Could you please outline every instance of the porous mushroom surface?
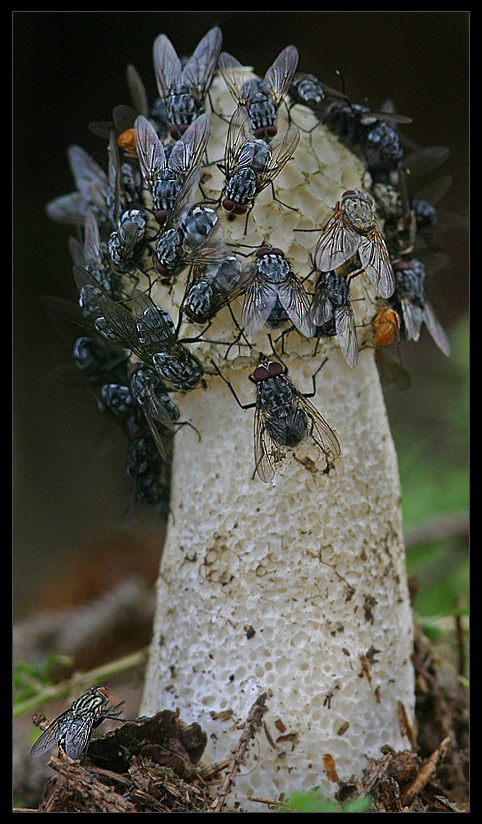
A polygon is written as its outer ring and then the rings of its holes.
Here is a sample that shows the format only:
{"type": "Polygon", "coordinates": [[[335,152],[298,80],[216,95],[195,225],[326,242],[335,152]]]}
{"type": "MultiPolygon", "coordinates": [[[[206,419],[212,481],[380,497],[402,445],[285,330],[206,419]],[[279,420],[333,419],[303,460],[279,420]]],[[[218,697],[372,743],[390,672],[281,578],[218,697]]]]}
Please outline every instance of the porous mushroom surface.
{"type": "MultiPolygon", "coordinates": [[[[411,722],[414,714],[414,680],[411,662],[412,622],[406,578],[397,461],[372,348],[362,348],[355,369],[348,368],[334,338],[323,338],[317,345],[294,330],[283,340],[283,360],[295,385],[304,393],[312,390],[311,377],[326,356],[328,360],[317,376],[317,393],[310,399],[335,431],[342,451],[329,474],[324,460],[309,441],[286,453],[271,483],[264,483],[254,474],[253,409],[242,410],[219,375],[206,375],[206,386],[174,396],[182,417],[196,428],[184,427],[175,436],[169,521],[157,587],[157,605],[141,712],[151,715],[163,708],[179,709],[184,722],[198,721],[209,736],[205,759],[222,762],[239,742],[240,728],[257,696],[267,693],[265,722],[271,739],[261,729],[228,799],[244,811],[265,811],[265,806],[249,798],[276,798],[297,789],[320,787],[330,796],[336,789],[325,773],[323,755],[333,756],[340,780],[362,771],[366,757],[377,757],[383,744],[402,750],[409,745],[399,721],[401,704],[411,722]]],[[[297,104],[290,113],[302,132],[296,152],[275,182],[276,197],[297,211],[276,202],[269,187],[259,195],[246,227],[243,215],[230,222],[219,208],[227,242],[256,246],[265,243],[281,248],[300,279],[310,273],[317,232],[295,232],[295,228],[322,228],[345,189],[362,188],[363,167],[355,156],[315,120],[310,112],[297,104]]],[[[190,344],[208,370],[213,359],[244,404],[254,402],[255,388],[248,378],[257,364],[258,353],[271,354],[265,328],[252,338],[253,349],[202,342],[190,344]]],[[[361,347],[369,339],[375,296],[365,276],[354,278],[352,296],[361,347]]],[[[155,283],[150,296],[174,316],[184,293],[184,274],[170,288],[155,283]]],[[[222,161],[227,127],[226,121],[212,113],[208,160],[222,161]]],[[[237,332],[228,309],[223,309],[205,337],[231,341],[237,332]]],[[[216,76],[210,93],[215,111],[230,115],[235,105],[221,78],[216,76]]],[[[215,164],[206,168],[202,187],[208,197],[218,198],[224,177],[215,164]]],[[[183,322],[180,338],[198,335],[200,328],[183,322]]],[[[283,105],[279,111],[278,131],[290,126],[283,105]]],[[[242,297],[231,308],[239,320],[242,297]]],[[[312,292],[313,278],[305,284],[312,292]]]]}

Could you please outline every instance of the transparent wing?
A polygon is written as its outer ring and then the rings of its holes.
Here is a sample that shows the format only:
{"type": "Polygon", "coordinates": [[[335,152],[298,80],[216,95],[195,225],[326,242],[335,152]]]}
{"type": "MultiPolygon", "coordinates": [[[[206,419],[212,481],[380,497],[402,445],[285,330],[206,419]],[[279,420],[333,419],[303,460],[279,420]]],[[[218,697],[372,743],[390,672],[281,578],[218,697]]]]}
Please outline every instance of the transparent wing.
{"type": "Polygon", "coordinates": [[[270,96],[276,107],[280,105],[287,91],[292,80],[297,67],[299,55],[295,46],[291,45],[285,48],[279,55],[267,71],[264,78],[264,82],[270,91],[270,96]]]}
{"type": "Polygon", "coordinates": [[[293,273],[291,273],[277,286],[278,297],[289,318],[298,330],[307,337],[313,337],[315,330],[315,325],[312,319],[310,309],[310,300],[303,286],[293,273]]]}
{"type": "Polygon", "coordinates": [[[388,251],[384,239],[374,226],[367,234],[361,237],[358,248],[358,252],[362,266],[368,278],[380,296],[384,298],[388,298],[393,294],[395,287],[395,279],[388,251]]]}
{"type": "Polygon", "coordinates": [[[203,99],[208,88],[215,70],[219,57],[222,44],[222,31],[217,27],[212,27],[198,44],[192,55],[187,62],[182,72],[182,81],[199,100],[203,99]]]}
{"type": "Polygon", "coordinates": [[[422,325],[424,318],[424,312],[422,308],[405,298],[401,298],[402,315],[407,339],[417,341],[419,340],[422,325]]]}
{"type": "Polygon", "coordinates": [[[153,46],[153,62],[156,81],[160,97],[165,103],[169,98],[172,90],[181,80],[182,70],[181,63],[171,42],[165,34],[160,34],[155,40],[153,46]]]}
{"type": "Polygon", "coordinates": [[[83,226],[88,208],[89,204],[89,200],[84,195],[79,192],[73,192],[58,197],[49,202],[45,207],[46,213],[50,219],[56,222],[73,226],[83,226]]]}
{"type": "Polygon", "coordinates": [[[113,301],[105,296],[101,302],[101,308],[102,314],[110,328],[122,345],[129,349],[142,360],[146,360],[146,351],[141,345],[138,338],[136,323],[133,316],[126,307],[113,301]]]}
{"type": "Polygon", "coordinates": [[[294,394],[296,407],[303,409],[309,421],[307,436],[314,441],[324,454],[328,461],[332,461],[338,458],[341,454],[341,448],[337,437],[334,431],[313,404],[300,392],[295,388],[294,394]]]}
{"type": "Polygon", "coordinates": [[[218,66],[222,76],[233,98],[239,106],[244,106],[248,104],[250,100],[253,87],[251,85],[243,87],[246,81],[254,73],[248,68],[243,66],[237,59],[227,52],[222,52],[219,57],[218,66]]]}
{"type": "Polygon", "coordinates": [[[348,304],[344,306],[336,309],[334,315],[336,333],[339,345],[346,363],[349,367],[354,368],[358,361],[358,344],[355,321],[355,316],[351,305],[348,304]]]}
{"type": "Polygon", "coordinates": [[[310,311],[311,318],[315,327],[323,325],[329,321],[333,314],[333,306],[327,289],[322,285],[316,284],[315,291],[312,300],[310,311]]]}
{"type": "Polygon", "coordinates": [[[239,162],[239,158],[242,146],[248,141],[252,139],[252,133],[250,119],[245,109],[240,105],[234,112],[230,120],[226,140],[224,160],[224,172],[229,179],[243,164],[239,162]]]}
{"type": "Polygon", "coordinates": [[[273,139],[270,144],[271,152],[271,157],[267,169],[258,176],[257,181],[257,187],[259,192],[266,187],[282,170],[294,153],[298,145],[300,137],[300,133],[297,127],[293,127],[273,139]]]}
{"type": "Polygon", "coordinates": [[[148,116],[149,110],[149,106],[147,93],[144,84],[140,75],[136,68],[131,63],[127,67],[127,82],[129,91],[133,106],[137,113],[146,117],[148,116]]]}
{"type": "Polygon", "coordinates": [[[134,125],[134,130],[135,144],[143,179],[147,188],[151,193],[154,183],[166,165],[166,160],[164,149],[155,129],[146,117],[139,115],[136,119],[134,125]]]}
{"type": "Polygon", "coordinates": [[[169,211],[166,221],[164,225],[166,230],[170,228],[177,228],[190,209],[194,204],[196,193],[201,177],[202,170],[200,164],[192,168],[188,173],[177,195],[173,208],[169,211]]]}
{"type": "Polygon", "coordinates": [[[254,416],[254,447],[255,471],[263,482],[268,483],[272,480],[276,470],[276,464],[281,460],[283,453],[279,445],[271,436],[268,430],[267,421],[263,409],[260,404],[256,404],[254,416]]]}
{"type": "Polygon", "coordinates": [[[346,222],[343,210],[337,210],[325,226],[316,244],[314,255],[315,267],[322,272],[328,272],[340,266],[352,257],[358,249],[361,240],[360,235],[346,222]]]}
{"type": "Polygon", "coordinates": [[[246,333],[250,335],[256,334],[264,325],[268,317],[276,302],[278,291],[277,285],[271,283],[258,276],[255,270],[246,289],[242,313],[242,325],[246,333]]]}
{"type": "Polygon", "coordinates": [[[53,747],[63,737],[64,729],[68,723],[71,715],[70,708],[59,715],[39,737],[32,746],[30,753],[31,757],[37,757],[42,755],[53,747]]]}
{"type": "Polygon", "coordinates": [[[107,191],[108,182],[108,178],[103,170],[83,148],[77,145],[71,145],[67,151],[68,162],[78,190],[82,194],[89,200],[93,189],[103,192],[107,191]]]}
{"type": "Polygon", "coordinates": [[[73,717],[68,724],[65,733],[63,745],[66,753],[70,758],[74,759],[78,758],[85,750],[89,743],[92,731],[94,720],[92,713],[81,715],[83,716],[73,717]]]}
{"type": "Polygon", "coordinates": [[[137,289],[133,289],[131,297],[135,315],[134,324],[137,331],[137,337],[143,348],[144,353],[151,354],[159,351],[168,349],[175,340],[175,329],[170,316],[154,303],[148,295],[137,289]]]}
{"type": "Polygon", "coordinates": [[[208,141],[210,133],[210,119],[208,115],[203,114],[196,118],[173,147],[168,159],[168,166],[180,176],[185,176],[189,170],[200,162],[208,141]]]}
{"type": "Polygon", "coordinates": [[[430,334],[434,341],[446,357],[450,355],[450,343],[447,336],[436,315],[430,302],[425,301],[423,312],[424,321],[430,334]]]}
{"type": "Polygon", "coordinates": [[[85,264],[94,266],[98,268],[104,269],[102,255],[102,249],[99,229],[97,221],[93,212],[89,209],[86,216],[83,255],[85,264]]]}

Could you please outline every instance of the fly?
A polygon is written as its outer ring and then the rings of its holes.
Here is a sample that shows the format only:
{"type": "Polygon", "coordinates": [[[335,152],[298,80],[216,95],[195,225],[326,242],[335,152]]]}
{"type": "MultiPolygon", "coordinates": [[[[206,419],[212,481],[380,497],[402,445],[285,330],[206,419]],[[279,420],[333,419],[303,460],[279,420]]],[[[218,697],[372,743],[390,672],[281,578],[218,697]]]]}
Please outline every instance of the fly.
{"type": "Polygon", "coordinates": [[[228,219],[232,219],[237,215],[244,214],[253,208],[256,197],[262,191],[278,176],[294,153],[299,142],[300,134],[296,126],[275,137],[268,145],[264,140],[253,138],[248,114],[243,107],[238,107],[231,118],[227,135],[224,162],[218,166],[225,175],[225,182],[221,198],[222,206],[228,213],[228,219]]]}
{"type": "Polygon", "coordinates": [[[72,759],[78,759],[86,749],[90,741],[92,730],[98,726],[107,718],[119,719],[121,702],[113,707],[108,708],[108,690],[104,687],[94,687],[80,697],[66,710],[60,714],[38,738],[31,749],[30,754],[33,757],[41,756],[56,744],[72,759]]]}
{"type": "Polygon", "coordinates": [[[191,322],[199,324],[207,323],[224,307],[228,305],[245,291],[248,281],[249,273],[236,256],[228,255],[225,259],[217,263],[193,266],[188,282],[182,304],[183,311],[191,322]]]}
{"type": "Polygon", "coordinates": [[[316,445],[326,459],[325,473],[329,472],[334,462],[341,454],[340,444],[333,430],[308,399],[316,394],[316,376],[326,361],[324,361],[312,377],[313,391],[309,393],[301,393],[288,376],[287,367],[278,361],[271,360],[260,352],[258,365],[249,378],[256,385],[256,399],[254,403],[246,404],[241,403],[229,381],[216,369],[221,378],[227,383],[239,406],[244,409],[254,408],[254,444],[255,472],[262,481],[269,483],[274,476],[276,469],[284,454],[284,447],[294,448],[307,439],[316,445]]]}
{"type": "Polygon", "coordinates": [[[144,183],[152,198],[157,222],[161,225],[165,224],[168,213],[174,209],[179,198],[182,202],[188,196],[194,185],[199,183],[201,172],[199,165],[209,137],[210,129],[210,121],[208,115],[202,114],[186,130],[179,141],[174,144],[168,157],[153,125],[143,116],[137,117],[134,126],[135,144],[144,183]]]}
{"type": "Polygon", "coordinates": [[[266,72],[263,78],[256,77],[249,79],[245,79],[249,71],[235,58],[226,52],[221,53],[219,60],[219,69],[236,103],[247,111],[255,138],[269,140],[277,134],[276,118],[278,109],[285,97],[298,64],[298,52],[295,46],[289,45],[281,52],[266,72]]]}
{"type": "Polygon", "coordinates": [[[170,40],[163,34],[159,35],[154,42],[153,51],[154,69],[160,98],[165,105],[170,126],[170,135],[177,140],[204,110],[204,102],[216,68],[222,44],[222,33],[218,27],[214,27],[202,38],[191,56],[183,66],[170,40]]]}
{"type": "Polygon", "coordinates": [[[316,245],[314,255],[315,267],[322,272],[327,272],[337,268],[358,253],[362,268],[380,296],[388,299],[393,292],[395,285],[393,272],[388,251],[383,237],[376,227],[373,199],[361,190],[347,190],[335,207],[335,212],[325,225],[316,245]]]}
{"type": "Polygon", "coordinates": [[[177,332],[168,313],[155,304],[146,294],[134,289],[132,294],[135,316],[123,305],[104,299],[102,306],[107,323],[117,337],[143,362],[153,367],[157,374],[178,390],[187,391],[194,389],[200,381],[204,372],[200,362],[177,337],[177,332]]]}
{"type": "Polygon", "coordinates": [[[250,335],[254,335],[266,324],[274,328],[289,319],[302,334],[311,338],[314,333],[314,327],[310,315],[310,304],[308,296],[303,286],[293,271],[282,250],[263,245],[256,252],[245,294],[242,316],[242,324],[245,332],[250,335]]]}
{"type": "Polygon", "coordinates": [[[349,278],[332,271],[319,273],[316,284],[310,312],[311,318],[316,328],[315,336],[326,335],[335,335],[346,363],[349,367],[354,368],[358,361],[358,345],[355,318],[349,295],[349,278]]]}
{"type": "Polygon", "coordinates": [[[450,355],[450,344],[447,336],[426,294],[425,283],[427,273],[425,265],[421,260],[414,258],[406,261],[398,260],[394,261],[395,283],[395,290],[390,303],[400,314],[403,322],[402,327],[403,333],[407,340],[419,341],[422,324],[425,324],[433,340],[446,357],[450,355]]]}

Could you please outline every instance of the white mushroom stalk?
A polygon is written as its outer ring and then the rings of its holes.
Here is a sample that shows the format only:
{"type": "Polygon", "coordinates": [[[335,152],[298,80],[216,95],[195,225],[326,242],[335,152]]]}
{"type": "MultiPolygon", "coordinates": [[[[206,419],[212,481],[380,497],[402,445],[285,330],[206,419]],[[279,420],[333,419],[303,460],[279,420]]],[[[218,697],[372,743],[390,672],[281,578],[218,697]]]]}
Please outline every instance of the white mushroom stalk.
{"type": "MultiPolygon", "coordinates": [[[[206,368],[205,385],[173,396],[183,419],[196,428],[184,427],[175,435],[169,521],[157,588],[157,606],[141,713],[151,715],[164,708],[179,708],[183,721],[200,723],[209,738],[205,758],[214,762],[227,758],[239,740],[240,728],[257,696],[266,691],[268,737],[261,731],[229,797],[229,806],[256,812],[264,807],[248,798],[276,798],[293,790],[320,787],[330,796],[336,789],[325,772],[323,756],[332,755],[341,781],[361,772],[367,757],[378,757],[384,744],[401,750],[410,746],[399,717],[402,705],[410,724],[414,716],[414,676],[411,662],[412,622],[405,567],[397,461],[372,348],[368,346],[379,297],[364,272],[351,280],[350,295],[357,325],[359,355],[349,368],[335,337],[310,338],[296,329],[279,338],[282,330],[263,328],[232,345],[240,333],[232,318],[242,324],[243,294],[221,310],[199,341],[188,345],[206,368]],[[342,454],[332,462],[308,437],[296,448],[285,447],[268,484],[255,471],[253,408],[241,409],[213,362],[243,405],[254,403],[257,388],[248,378],[257,367],[260,353],[287,366],[289,378],[302,394],[313,391],[312,376],[327,359],[316,377],[316,393],[309,399],[338,438],[342,454]]],[[[290,112],[301,133],[295,153],[274,182],[257,196],[253,210],[230,221],[221,206],[216,210],[226,241],[250,260],[261,244],[282,250],[292,269],[309,293],[314,289],[313,258],[318,237],[345,191],[364,189],[364,169],[356,157],[313,117],[309,110],[298,104],[290,112]]],[[[201,187],[206,198],[219,201],[225,178],[216,163],[223,161],[229,118],[236,107],[223,79],[216,75],[210,91],[213,115],[201,187]]],[[[186,272],[169,284],[154,282],[149,296],[175,319],[185,293],[186,272]]],[[[179,338],[194,338],[204,328],[183,319],[179,338]]],[[[278,111],[278,133],[293,126],[283,104],[278,111]]]]}

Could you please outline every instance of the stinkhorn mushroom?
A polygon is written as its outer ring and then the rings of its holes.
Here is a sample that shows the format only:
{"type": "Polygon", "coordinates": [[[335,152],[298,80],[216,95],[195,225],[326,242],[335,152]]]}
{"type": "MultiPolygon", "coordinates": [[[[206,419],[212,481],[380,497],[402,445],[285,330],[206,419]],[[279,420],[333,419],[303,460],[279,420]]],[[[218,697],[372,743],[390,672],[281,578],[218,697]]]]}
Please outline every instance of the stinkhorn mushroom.
{"type": "MultiPolygon", "coordinates": [[[[186,286],[193,273],[187,264],[171,277],[158,249],[171,237],[179,240],[147,178],[165,166],[165,155],[152,132],[142,93],[138,95],[138,115],[110,146],[109,180],[81,158],[79,193],[50,207],[54,219],[84,218],[87,200],[107,222],[111,261],[123,288],[140,314],[130,314],[129,301],[100,298],[96,330],[121,332],[121,344],[132,343],[132,368],[140,360],[160,370],[167,340],[184,341],[197,365],[191,381],[170,385],[170,394],[187,426],[176,428],[172,461],[170,512],[157,589],[157,604],[141,713],[178,708],[185,722],[197,721],[209,735],[205,758],[221,763],[238,744],[240,729],[257,697],[266,694],[265,725],[228,799],[232,808],[259,810],[252,798],[274,799],[303,788],[321,787],[329,795],[336,789],[323,765],[334,762],[340,781],[362,772],[366,758],[377,757],[383,745],[404,749],[414,713],[414,676],[411,662],[412,622],[405,566],[398,467],[372,346],[372,321],[392,286],[383,267],[373,276],[375,238],[383,238],[383,222],[377,213],[369,233],[365,229],[372,202],[362,193],[369,179],[361,160],[304,106],[277,100],[277,120],[260,149],[279,160],[279,169],[261,183],[256,175],[255,197],[248,209],[237,207],[226,181],[242,143],[235,137],[226,153],[229,128],[249,136],[246,116],[225,78],[239,66],[229,55],[220,61],[226,72],[215,75],[209,91],[209,141],[203,146],[192,188],[215,229],[216,240],[240,269],[239,288],[205,324],[186,310],[186,286]],[[282,376],[290,403],[300,402],[299,429],[292,440],[280,438],[268,460],[270,474],[261,469],[262,438],[255,399],[262,381],[282,376]],[[320,275],[339,281],[339,306],[349,309],[350,334],[316,334],[331,314],[312,315],[310,297],[320,275]],[[128,162],[143,172],[142,208],[128,197],[120,215],[120,162],[115,161],[115,151],[125,151],[128,162]],[[278,282],[268,281],[274,318],[256,303],[253,266],[264,254],[276,257],[278,282]],[[324,226],[345,214],[349,254],[335,256],[328,274],[326,250],[317,245],[324,226]],[[142,313],[155,305],[172,318],[155,346],[142,313]],[[140,261],[136,250],[151,237],[140,261]],[[401,707],[408,724],[400,723],[401,707]]],[[[90,237],[83,250],[72,245],[84,314],[96,283],[83,267],[96,244],[90,211],[85,225],[90,237]]],[[[156,39],[156,72],[161,98],[169,75],[182,71],[167,37],[156,39]]],[[[221,45],[217,29],[188,71],[193,75],[221,45]]],[[[282,66],[292,72],[297,60],[296,48],[283,50],[282,66]]],[[[178,152],[174,168],[185,184],[191,178],[178,152]]],[[[154,388],[146,386],[137,399],[148,405],[154,388]]],[[[187,124],[175,120],[176,139],[186,132],[187,124]]],[[[206,137],[206,118],[201,113],[200,132],[206,137]]],[[[124,109],[113,117],[119,132],[124,109]]],[[[153,401],[152,431],[159,419],[153,401]]],[[[338,254],[338,234],[331,249],[338,254]]]]}
{"type": "MultiPolygon", "coordinates": [[[[351,296],[358,329],[360,351],[355,369],[348,366],[334,337],[309,338],[295,330],[281,337],[265,327],[250,338],[251,350],[240,339],[230,348],[219,343],[239,338],[228,307],[218,314],[204,338],[191,345],[210,373],[204,387],[177,397],[182,418],[198,430],[185,428],[175,438],[171,484],[170,515],[157,588],[157,607],[141,712],[151,714],[165,707],[179,708],[183,719],[199,722],[208,735],[207,758],[221,762],[235,746],[249,710],[259,693],[268,692],[266,721],[272,740],[261,733],[228,801],[247,811],[261,808],[250,797],[276,798],[290,790],[320,786],[330,795],[335,789],[324,772],[323,755],[333,756],[340,779],[362,771],[366,757],[377,757],[383,744],[402,749],[408,745],[399,721],[400,704],[413,719],[412,622],[406,576],[397,461],[372,348],[362,346],[370,336],[376,294],[364,273],[352,281],[351,296]],[[259,352],[274,359],[268,332],[300,393],[312,390],[311,377],[326,356],[328,360],[319,373],[312,402],[335,432],[342,450],[332,469],[308,440],[295,450],[287,447],[272,482],[264,483],[255,471],[253,409],[242,410],[225,383],[212,367],[214,362],[243,404],[253,403],[256,389],[248,379],[258,363],[259,352]]],[[[322,228],[345,190],[363,189],[364,169],[358,158],[302,106],[295,106],[289,119],[282,107],[278,113],[278,132],[298,124],[301,136],[296,151],[274,183],[276,199],[269,187],[258,196],[246,224],[244,215],[231,220],[218,209],[225,240],[246,255],[263,245],[280,248],[301,281],[313,268],[313,251],[322,228]]],[[[151,294],[154,301],[175,314],[184,296],[185,280],[181,277],[171,286],[154,285],[151,294]]],[[[209,160],[222,160],[228,124],[213,113],[208,151],[209,160]]],[[[221,77],[215,77],[210,93],[214,111],[229,117],[235,105],[221,77]]],[[[205,168],[202,185],[207,198],[219,199],[224,177],[215,164],[205,168]]],[[[240,296],[229,307],[241,324],[243,300],[240,296]]],[[[181,337],[194,338],[199,327],[183,323],[181,337]]]]}

